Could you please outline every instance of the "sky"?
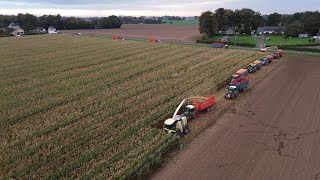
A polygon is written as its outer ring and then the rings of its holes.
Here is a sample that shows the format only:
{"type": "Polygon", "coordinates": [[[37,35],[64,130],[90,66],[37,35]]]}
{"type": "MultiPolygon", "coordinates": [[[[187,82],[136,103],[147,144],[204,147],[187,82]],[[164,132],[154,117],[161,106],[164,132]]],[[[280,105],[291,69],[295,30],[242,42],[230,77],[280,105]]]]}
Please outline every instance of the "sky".
{"type": "Polygon", "coordinates": [[[291,14],[295,12],[307,11],[320,11],[320,0],[265,0],[261,1],[255,0],[88,0],[10,0],[0,0],[0,14],[11,15],[15,15],[19,13],[29,13],[39,16],[45,14],[59,14],[64,16],[88,17],[117,15],[138,16],[161,16],[165,15],[176,16],[199,16],[203,12],[209,10],[213,11],[216,9],[221,7],[231,9],[250,8],[263,14],[269,14],[275,12],[283,14],[291,14]]]}

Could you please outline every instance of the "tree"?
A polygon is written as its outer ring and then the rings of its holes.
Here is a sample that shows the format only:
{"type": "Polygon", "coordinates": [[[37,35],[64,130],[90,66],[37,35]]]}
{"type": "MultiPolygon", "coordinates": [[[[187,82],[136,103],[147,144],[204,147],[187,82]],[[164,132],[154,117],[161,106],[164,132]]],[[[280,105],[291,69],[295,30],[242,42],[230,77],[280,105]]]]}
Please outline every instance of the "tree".
{"type": "Polygon", "coordinates": [[[216,18],[213,12],[209,11],[205,11],[207,12],[202,13],[199,19],[199,30],[201,34],[204,33],[205,33],[209,36],[211,36],[217,32],[217,23],[216,18]]]}
{"type": "Polygon", "coordinates": [[[302,33],[304,33],[304,27],[302,22],[297,20],[298,21],[295,21],[287,26],[285,30],[285,35],[290,36],[297,36],[302,33]]]}
{"type": "Polygon", "coordinates": [[[27,13],[25,14],[19,13],[17,17],[17,19],[19,26],[23,29],[28,32],[28,31],[36,29],[38,24],[38,18],[35,16],[27,13]]]}
{"type": "Polygon", "coordinates": [[[241,9],[238,13],[239,13],[240,21],[240,25],[237,27],[242,28],[240,27],[244,28],[244,31],[243,32],[247,34],[250,34],[253,27],[254,17],[254,15],[257,13],[251,9],[243,8],[245,9],[241,9]]]}
{"type": "Polygon", "coordinates": [[[229,17],[231,14],[232,10],[224,9],[225,8],[220,8],[216,10],[215,13],[217,24],[217,29],[222,31],[224,31],[228,29],[230,23],[229,22],[229,17]]]}
{"type": "Polygon", "coordinates": [[[267,25],[270,26],[279,26],[281,22],[282,18],[282,15],[279,14],[275,12],[275,13],[269,15],[267,21],[267,25]]]}
{"type": "Polygon", "coordinates": [[[104,17],[100,19],[99,22],[99,28],[106,29],[112,28],[110,27],[112,26],[111,22],[108,17],[104,17]]]}
{"type": "Polygon", "coordinates": [[[109,19],[111,23],[111,28],[120,28],[121,27],[123,23],[121,19],[116,16],[112,15],[114,16],[109,16],[109,19]]]}
{"type": "Polygon", "coordinates": [[[320,13],[317,11],[313,12],[305,12],[303,15],[303,21],[302,21],[304,25],[305,31],[310,34],[315,35],[319,32],[320,26],[320,13]]]}
{"type": "Polygon", "coordinates": [[[266,21],[262,16],[260,12],[256,12],[253,18],[252,25],[252,29],[254,30],[258,29],[258,27],[264,26],[266,25],[266,21]]]}
{"type": "Polygon", "coordinates": [[[53,26],[58,29],[65,29],[62,18],[59,14],[55,15],[44,15],[40,17],[39,16],[39,21],[38,26],[39,26],[43,27],[47,29],[48,27],[53,26]]]}

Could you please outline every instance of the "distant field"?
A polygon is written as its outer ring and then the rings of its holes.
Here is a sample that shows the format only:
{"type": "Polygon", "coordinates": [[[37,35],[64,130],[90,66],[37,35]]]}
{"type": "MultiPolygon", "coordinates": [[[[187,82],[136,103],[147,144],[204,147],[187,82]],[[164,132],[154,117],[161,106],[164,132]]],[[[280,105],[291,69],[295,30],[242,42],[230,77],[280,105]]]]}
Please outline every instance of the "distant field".
{"type": "Polygon", "coordinates": [[[190,96],[201,95],[214,92],[218,83],[224,81],[231,73],[253,61],[260,58],[261,54],[251,51],[226,50],[198,47],[115,40],[99,38],[63,35],[24,36],[22,37],[2,38],[0,42],[0,115],[1,119],[0,134],[0,175],[1,179],[72,179],[76,178],[95,179],[99,178],[104,179],[123,177],[130,177],[147,173],[150,167],[160,162],[163,152],[175,141],[175,137],[165,135],[162,130],[154,127],[164,121],[173,111],[182,98],[190,96]]]}
{"type": "MultiPolygon", "coordinates": [[[[320,45],[320,42],[314,42],[310,43],[308,39],[293,38],[281,36],[264,36],[263,39],[263,44],[267,46],[277,46],[281,47],[282,46],[315,46],[320,45]],[[267,41],[267,37],[269,38],[267,41]]],[[[247,35],[238,35],[240,36],[230,35],[230,40],[227,44],[231,45],[235,45],[251,47],[256,47],[258,42],[258,38],[247,35]]],[[[225,36],[223,35],[214,35],[213,37],[208,39],[209,40],[202,40],[199,42],[206,43],[211,43],[215,41],[221,41],[221,39],[225,36]]],[[[286,47],[282,47],[285,48],[286,50],[286,47]]]]}
{"type": "Polygon", "coordinates": [[[166,24],[181,26],[197,26],[199,25],[199,21],[197,20],[188,21],[186,20],[164,20],[162,21],[167,23],[166,24]]]}
{"type": "MultiPolygon", "coordinates": [[[[251,44],[255,46],[257,43],[257,37],[247,36],[240,35],[238,36],[232,35],[234,36],[229,36],[230,38],[229,44],[231,45],[235,45],[236,43],[240,44],[242,43],[251,44]]],[[[213,39],[217,41],[221,41],[221,39],[225,36],[223,35],[215,35],[213,39]]]]}
{"type": "Polygon", "coordinates": [[[312,43],[309,42],[309,38],[305,39],[301,39],[296,37],[291,37],[293,38],[288,37],[286,38],[282,36],[266,36],[265,39],[265,41],[268,46],[272,46],[287,45],[310,45],[315,44],[313,45],[320,44],[319,42],[317,43],[312,42],[312,43]],[[270,39],[266,41],[266,37],[269,37],[270,39]]]}
{"type": "MultiPolygon", "coordinates": [[[[230,39],[228,43],[225,44],[232,45],[244,46],[251,47],[256,47],[257,43],[257,37],[248,36],[240,35],[237,36],[233,35],[229,35],[230,39]]],[[[201,40],[198,42],[202,43],[206,43],[211,44],[213,42],[220,42],[221,40],[225,35],[214,35],[213,37],[206,40],[201,40]]]]}
{"type": "Polygon", "coordinates": [[[74,33],[78,33],[98,35],[105,36],[121,36],[129,38],[134,38],[147,39],[152,38],[169,41],[190,42],[194,42],[199,39],[200,35],[198,28],[198,26],[184,26],[164,24],[130,24],[128,25],[124,25],[119,29],[107,29],[85,30],[72,30],[62,31],[64,32],[73,34],[74,33]]]}

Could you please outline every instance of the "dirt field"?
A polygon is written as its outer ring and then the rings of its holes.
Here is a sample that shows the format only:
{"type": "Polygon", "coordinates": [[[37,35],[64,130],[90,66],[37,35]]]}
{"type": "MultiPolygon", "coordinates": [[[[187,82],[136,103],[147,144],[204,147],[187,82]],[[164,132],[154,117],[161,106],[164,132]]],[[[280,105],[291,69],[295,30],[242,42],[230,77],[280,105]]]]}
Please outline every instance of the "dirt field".
{"type": "Polygon", "coordinates": [[[179,153],[173,161],[154,174],[153,179],[320,179],[320,103],[320,95],[317,87],[320,82],[320,58],[300,58],[292,58],[285,62],[273,73],[260,84],[252,89],[247,99],[240,102],[227,113],[217,120],[215,127],[210,128],[179,153]]]}
{"type": "Polygon", "coordinates": [[[165,24],[159,25],[142,25],[139,24],[135,25],[123,25],[122,28],[118,29],[109,29],[87,30],[68,30],[63,32],[72,33],[81,33],[86,34],[103,35],[112,36],[117,35],[129,38],[140,38],[145,39],[154,38],[164,40],[178,41],[189,42],[196,41],[199,37],[200,35],[197,26],[183,26],[163,25],[165,24]]]}

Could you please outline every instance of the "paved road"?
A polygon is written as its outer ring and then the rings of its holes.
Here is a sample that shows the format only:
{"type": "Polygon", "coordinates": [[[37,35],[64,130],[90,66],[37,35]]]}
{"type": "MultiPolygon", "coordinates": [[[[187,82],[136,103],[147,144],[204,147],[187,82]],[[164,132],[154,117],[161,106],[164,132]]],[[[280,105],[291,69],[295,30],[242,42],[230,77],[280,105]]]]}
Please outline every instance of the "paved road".
{"type": "Polygon", "coordinates": [[[258,39],[257,48],[259,48],[260,49],[264,47],[263,38],[264,37],[260,35],[259,37],[258,35],[258,39]]]}
{"type": "Polygon", "coordinates": [[[218,124],[210,128],[181,152],[177,156],[174,160],[154,174],[153,179],[250,179],[254,180],[273,179],[289,180],[300,179],[320,179],[320,93],[319,89],[320,83],[320,58],[293,58],[284,64],[252,91],[247,99],[237,105],[217,121],[218,124]]]}

